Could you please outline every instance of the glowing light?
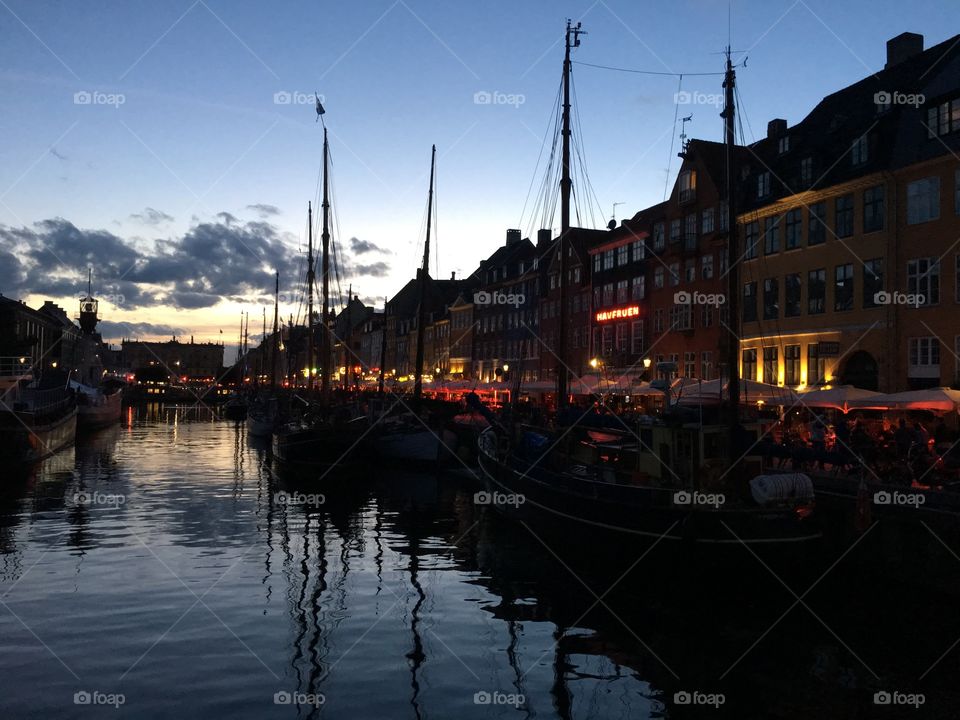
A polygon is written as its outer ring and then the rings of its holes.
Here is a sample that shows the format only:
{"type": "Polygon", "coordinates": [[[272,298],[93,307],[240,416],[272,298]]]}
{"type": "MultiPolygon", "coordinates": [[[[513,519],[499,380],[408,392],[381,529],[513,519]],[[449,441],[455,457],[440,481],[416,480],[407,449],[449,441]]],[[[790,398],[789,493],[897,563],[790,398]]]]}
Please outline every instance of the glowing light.
{"type": "Polygon", "coordinates": [[[640,310],[639,305],[633,305],[620,308],[616,308],[609,310],[600,311],[595,314],[595,318],[597,322],[603,322],[618,319],[622,319],[639,316],[640,310]]]}
{"type": "Polygon", "coordinates": [[[590,361],[590,363],[591,367],[596,368],[598,367],[599,363],[598,359],[593,357],[590,361]]]}

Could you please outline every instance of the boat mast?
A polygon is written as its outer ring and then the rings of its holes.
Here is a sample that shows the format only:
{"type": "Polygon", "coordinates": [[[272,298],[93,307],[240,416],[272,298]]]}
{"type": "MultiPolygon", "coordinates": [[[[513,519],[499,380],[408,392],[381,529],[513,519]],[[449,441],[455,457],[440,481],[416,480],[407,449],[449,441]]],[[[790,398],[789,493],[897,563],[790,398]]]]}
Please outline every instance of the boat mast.
{"type": "Polygon", "coordinates": [[[572,47],[578,47],[580,43],[581,22],[574,27],[568,19],[565,34],[565,53],[563,67],[562,165],[561,188],[561,230],[558,242],[559,268],[559,302],[560,306],[558,340],[556,351],[557,397],[558,410],[566,406],[568,397],[567,356],[567,294],[566,290],[567,276],[567,260],[570,225],[570,201],[572,186],[570,167],[570,146],[571,134],[570,111],[570,81],[571,65],[570,52],[572,47]]]}
{"type": "Polygon", "coordinates": [[[728,262],[727,305],[729,309],[727,354],[729,409],[730,456],[732,460],[738,457],[740,384],[739,371],[739,343],[740,333],[739,256],[735,201],[736,164],[735,159],[735,74],[729,45],[726,50],[726,71],[723,85],[725,92],[725,107],[721,115],[725,121],[727,225],[728,229],[728,262]]]}
{"type": "Polygon", "coordinates": [[[260,385],[265,368],[263,347],[266,341],[266,310],[263,306],[262,311],[263,316],[261,342],[259,357],[257,380],[257,385],[260,385]]]}
{"type": "Polygon", "coordinates": [[[249,332],[249,312],[245,311],[245,322],[243,342],[243,356],[244,360],[243,365],[243,378],[244,382],[249,368],[248,363],[248,352],[249,344],[248,346],[249,332]]]}
{"type": "Polygon", "coordinates": [[[313,308],[315,277],[315,267],[313,254],[312,233],[312,203],[308,201],[308,271],[307,275],[308,289],[307,334],[308,341],[307,358],[307,379],[306,384],[308,389],[313,389],[314,375],[313,371],[314,357],[313,308]]]}
{"type": "Polygon", "coordinates": [[[275,279],[275,300],[273,326],[271,369],[271,381],[270,385],[272,390],[276,388],[276,383],[279,355],[279,317],[278,313],[279,293],[279,272],[276,272],[275,279]]]}
{"type": "Polygon", "coordinates": [[[321,339],[321,386],[322,398],[325,405],[329,407],[331,386],[330,347],[329,275],[330,271],[329,244],[329,162],[328,158],[329,152],[327,130],[324,126],[323,163],[322,234],[322,319],[323,333],[321,339]]]}
{"type": "Polygon", "coordinates": [[[418,310],[417,339],[415,371],[414,402],[419,404],[422,394],[422,376],[424,356],[424,327],[426,320],[426,308],[431,226],[434,184],[436,148],[433,144],[431,155],[431,166],[428,199],[426,235],[422,268],[420,279],[420,298],[418,310]]]}

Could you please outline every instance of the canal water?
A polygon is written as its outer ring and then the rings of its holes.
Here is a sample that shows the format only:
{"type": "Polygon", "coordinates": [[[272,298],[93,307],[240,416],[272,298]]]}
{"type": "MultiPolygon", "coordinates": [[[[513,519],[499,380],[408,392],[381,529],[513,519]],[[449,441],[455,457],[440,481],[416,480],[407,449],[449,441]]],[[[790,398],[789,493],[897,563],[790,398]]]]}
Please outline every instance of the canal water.
{"type": "MultiPolygon", "coordinates": [[[[828,571],[783,580],[745,552],[743,567],[716,574],[662,564],[610,545],[592,545],[592,536],[515,522],[475,499],[480,487],[467,473],[411,473],[380,466],[353,482],[291,480],[275,473],[266,448],[250,441],[242,428],[203,409],[153,407],[128,410],[122,425],[86,438],[27,473],[5,474],[0,492],[0,712],[3,718],[485,718],[798,718],[957,717],[960,621],[956,600],[925,589],[862,577],[846,555],[828,571]]],[[[960,559],[942,572],[960,573],[960,559]]]]}

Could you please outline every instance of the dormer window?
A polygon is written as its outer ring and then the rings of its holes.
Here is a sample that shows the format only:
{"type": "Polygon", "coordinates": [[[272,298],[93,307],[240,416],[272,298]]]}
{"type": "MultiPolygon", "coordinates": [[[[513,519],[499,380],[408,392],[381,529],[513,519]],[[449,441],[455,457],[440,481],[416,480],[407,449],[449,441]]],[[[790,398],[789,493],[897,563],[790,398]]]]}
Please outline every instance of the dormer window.
{"type": "Polygon", "coordinates": [[[680,173],[679,180],[679,202],[684,203],[693,201],[696,197],[696,170],[689,170],[680,173]]]}
{"type": "Polygon", "coordinates": [[[782,155],[788,152],[790,148],[790,136],[781,136],[778,141],[778,153],[782,155]]]}
{"type": "Polygon", "coordinates": [[[806,157],[801,160],[800,165],[800,175],[801,185],[805,187],[813,183],[813,157],[806,157]]]}
{"type": "Polygon", "coordinates": [[[932,138],[960,130],[960,97],[951,101],[943,102],[928,108],[927,115],[928,138],[932,138]]]}

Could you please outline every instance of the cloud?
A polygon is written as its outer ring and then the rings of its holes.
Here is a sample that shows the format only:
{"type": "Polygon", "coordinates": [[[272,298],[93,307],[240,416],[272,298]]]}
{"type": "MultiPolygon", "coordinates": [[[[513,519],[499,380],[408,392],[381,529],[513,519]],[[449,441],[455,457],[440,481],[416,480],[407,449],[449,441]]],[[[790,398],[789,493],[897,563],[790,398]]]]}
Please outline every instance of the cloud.
{"type": "Polygon", "coordinates": [[[360,255],[372,252],[383,254],[390,254],[389,250],[380,247],[371,241],[361,240],[355,237],[350,237],[350,250],[356,255],[360,255]]]}
{"type": "Polygon", "coordinates": [[[68,157],[61,153],[55,148],[51,147],[49,150],[50,154],[62,161],[67,161],[68,157]]]}
{"type": "Polygon", "coordinates": [[[223,223],[227,225],[235,224],[237,222],[237,218],[228,212],[221,212],[216,214],[216,217],[220,218],[223,223]]]}
{"type": "Polygon", "coordinates": [[[135,322],[131,323],[103,320],[98,325],[98,330],[106,340],[118,340],[124,338],[157,337],[169,337],[189,334],[186,330],[166,324],[155,324],[147,322],[135,322]]]}
{"type": "Polygon", "coordinates": [[[255,204],[246,205],[246,208],[257,212],[262,219],[279,215],[280,211],[278,207],[268,204],[259,203],[255,204]]]}
{"type": "Polygon", "coordinates": [[[172,222],[175,218],[168,214],[150,207],[146,207],[141,213],[131,214],[130,218],[145,225],[154,226],[164,223],[172,222]]]}
{"type": "Polygon", "coordinates": [[[390,273],[390,267],[388,263],[382,261],[379,261],[368,264],[359,264],[348,267],[348,272],[349,276],[385,277],[390,273]]]}

